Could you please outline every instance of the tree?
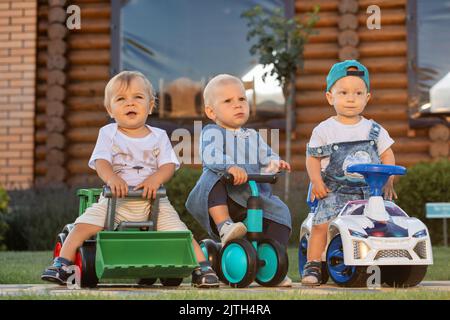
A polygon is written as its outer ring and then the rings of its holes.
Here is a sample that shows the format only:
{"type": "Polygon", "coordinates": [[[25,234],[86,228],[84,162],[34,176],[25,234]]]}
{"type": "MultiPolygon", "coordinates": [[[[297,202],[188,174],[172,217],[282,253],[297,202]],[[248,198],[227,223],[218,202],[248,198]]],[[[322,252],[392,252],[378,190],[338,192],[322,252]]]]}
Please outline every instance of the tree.
{"type": "MultiPolygon", "coordinates": [[[[259,56],[259,63],[265,66],[272,66],[271,70],[264,73],[262,77],[264,82],[268,74],[275,76],[283,90],[283,94],[285,99],[286,121],[286,161],[291,162],[291,141],[292,123],[294,119],[292,112],[292,107],[295,95],[295,77],[297,72],[303,68],[303,55],[304,47],[309,37],[313,32],[313,28],[318,19],[319,6],[315,6],[312,12],[309,13],[305,23],[301,22],[299,17],[286,17],[283,9],[278,8],[270,12],[264,11],[261,6],[256,6],[244,12],[240,16],[246,19],[249,30],[247,34],[247,40],[250,41],[255,37],[256,41],[250,48],[250,54],[259,56]]],[[[289,179],[289,173],[285,180],[285,201],[288,201],[289,179]]]]}

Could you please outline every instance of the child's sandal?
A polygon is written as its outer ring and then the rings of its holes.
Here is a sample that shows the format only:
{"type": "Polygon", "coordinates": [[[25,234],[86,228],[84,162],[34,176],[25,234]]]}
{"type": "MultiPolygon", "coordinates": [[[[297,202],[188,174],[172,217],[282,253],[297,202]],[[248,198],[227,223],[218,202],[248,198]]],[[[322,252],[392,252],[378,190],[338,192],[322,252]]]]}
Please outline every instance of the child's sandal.
{"type": "Polygon", "coordinates": [[[321,282],[321,271],[322,265],[321,261],[310,261],[305,264],[304,270],[302,276],[302,284],[304,285],[315,286],[319,286],[321,282]]]}

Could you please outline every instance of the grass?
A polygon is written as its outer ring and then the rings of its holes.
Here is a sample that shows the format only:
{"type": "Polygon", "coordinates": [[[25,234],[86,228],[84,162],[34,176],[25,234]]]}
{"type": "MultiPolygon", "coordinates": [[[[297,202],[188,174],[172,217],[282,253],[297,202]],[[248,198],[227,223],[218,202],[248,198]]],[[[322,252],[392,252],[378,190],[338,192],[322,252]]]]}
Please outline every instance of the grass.
{"type": "Polygon", "coordinates": [[[17,296],[0,296],[0,300],[156,300],[241,300],[340,300],[450,300],[450,295],[448,292],[420,291],[414,291],[414,289],[404,289],[391,292],[371,292],[365,293],[343,292],[338,292],[327,294],[309,294],[299,290],[279,291],[267,291],[262,294],[259,292],[254,293],[240,292],[239,289],[231,289],[226,292],[214,290],[198,290],[166,292],[162,292],[157,295],[153,294],[148,294],[132,295],[122,292],[116,295],[101,295],[81,293],[57,294],[28,294],[17,296]]]}
{"type": "MultiPolygon", "coordinates": [[[[48,251],[26,252],[0,252],[0,284],[38,284],[43,283],[40,279],[41,272],[50,264],[52,252],[48,251]]],[[[433,247],[434,264],[429,266],[425,280],[431,281],[444,280],[450,280],[450,248],[440,247],[433,247]]],[[[300,278],[298,271],[298,267],[297,248],[290,247],[288,252],[289,256],[289,270],[288,275],[293,281],[298,282],[300,278]]]]}
{"type": "MultiPolygon", "coordinates": [[[[109,299],[200,299],[222,299],[226,300],[259,299],[340,299],[390,299],[394,300],[413,299],[450,299],[450,293],[446,291],[438,291],[434,292],[420,288],[391,290],[382,292],[354,291],[338,291],[330,293],[309,293],[304,290],[291,289],[269,290],[258,290],[254,292],[247,290],[236,290],[227,288],[222,290],[195,290],[187,289],[160,291],[156,297],[154,291],[146,293],[141,291],[137,294],[133,291],[128,292],[124,291],[117,295],[108,295],[95,293],[80,293],[74,292],[33,294],[25,293],[19,296],[0,296],[0,299],[37,299],[41,300],[70,299],[92,299],[96,300],[109,299]]],[[[40,277],[41,271],[50,263],[51,251],[41,251],[39,252],[0,252],[0,284],[42,284],[40,277]]],[[[429,267],[425,280],[450,280],[450,248],[440,247],[433,247],[434,264],[429,267]]],[[[289,275],[296,283],[301,279],[298,273],[297,248],[289,248],[289,275]]],[[[118,280],[113,282],[128,283],[134,283],[129,281],[118,280]]],[[[188,277],[184,282],[189,282],[188,277]]]]}

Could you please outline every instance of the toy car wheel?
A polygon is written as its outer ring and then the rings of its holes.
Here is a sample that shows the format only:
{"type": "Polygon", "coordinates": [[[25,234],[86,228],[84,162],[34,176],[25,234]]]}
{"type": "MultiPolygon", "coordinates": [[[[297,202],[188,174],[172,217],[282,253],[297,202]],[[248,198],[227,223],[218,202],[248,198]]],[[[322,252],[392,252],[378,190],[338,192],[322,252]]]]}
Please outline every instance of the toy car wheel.
{"type": "Polygon", "coordinates": [[[230,286],[234,287],[243,288],[248,286],[255,280],[257,268],[257,252],[250,242],[244,239],[236,239],[227,243],[223,248],[221,252],[220,259],[221,270],[225,279],[226,279],[230,286]]]}
{"type": "Polygon", "coordinates": [[[98,280],[95,269],[95,264],[96,248],[95,244],[85,244],[79,248],[77,252],[75,261],[75,265],[79,267],[80,273],[81,287],[87,287],[92,288],[97,286],[98,280]]]}
{"type": "MultiPolygon", "coordinates": [[[[298,256],[298,266],[300,277],[302,277],[304,267],[307,261],[308,236],[304,235],[300,241],[299,245],[298,256]]],[[[321,284],[323,284],[327,283],[329,278],[327,266],[326,261],[322,261],[321,274],[321,284]]]]}
{"type": "Polygon", "coordinates": [[[60,252],[63,244],[66,238],[66,234],[65,233],[61,233],[59,234],[58,234],[53,252],[53,258],[59,257],[60,256],[60,252]]]}
{"type": "Polygon", "coordinates": [[[259,267],[256,276],[256,282],[263,286],[277,286],[285,277],[288,270],[288,256],[285,248],[276,241],[271,239],[264,239],[258,243],[257,254],[259,267]],[[259,263],[262,262],[262,265],[259,263]]]}
{"type": "Polygon", "coordinates": [[[307,260],[307,254],[308,240],[307,235],[304,235],[300,240],[299,244],[298,255],[298,269],[300,276],[302,276],[305,264],[306,264],[307,260]]]}
{"type": "Polygon", "coordinates": [[[138,284],[138,285],[145,286],[150,286],[154,284],[156,282],[157,278],[145,278],[143,279],[139,279],[138,284]]]}
{"type": "Polygon", "coordinates": [[[174,287],[178,286],[183,282],[183,278],[160,278],[160,281],[163,286],[170,286],[174,287]]]}
{"type": "Polygon", "coordinates": [[[381,281],[386,284],[392,287],[412,287],[418,285],[422,281],[426,274],[428,265],[393,265],[391,266],[381,266],[381,281]]]}
{"type": "Polygon", "coordinates": [[[370,275],[366,273],[367,267],[353,266],[348,266],[344,264],[344,254],[341,236],[338,234],[333,238],[328,246],[326,254],[326,261],[329,275],[335,283],[340,286],[347,287],[365,287],[367,284],[367,280],[370,275]]]}

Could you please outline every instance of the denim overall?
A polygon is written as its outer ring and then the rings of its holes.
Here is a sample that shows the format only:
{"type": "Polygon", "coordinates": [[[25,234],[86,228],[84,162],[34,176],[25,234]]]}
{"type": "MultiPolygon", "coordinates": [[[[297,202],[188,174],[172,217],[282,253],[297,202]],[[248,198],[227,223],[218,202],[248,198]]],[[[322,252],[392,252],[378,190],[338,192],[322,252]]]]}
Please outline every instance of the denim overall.
{"type": "MultiPolygon", "coordinates": [[[[207,165],[203,162],[203,171],[201,176],[192,190],[189,195],[185,205],[189,213],[198,221],[211,237],[216,238],[210,227],[210,220],[208,210],[208,197],[215,184],[219,181],[219,177],[218,173],[226,171],[230,165],[220,163],[207,165]]],[[[256,130],[243,130],[243,134],[239,134],[234,137],[234,144],[223,146],[223,150],[217,150],[227,155],[233,154],[236,161],[239,155],[245,152],[245,163],[238,166],[245,169],[248,174],[260,174],[262,169],[272,160],[279,159],[278,155],[272,151],[270,147],[265,144],[255,144],[251,143],[250,135],[259,135],[256,130]],[[265,155],[260,158],[258,162],[252,165],[248,158],[250,154],[260,154],[265,155]],[[243,139],[245,148],[243,150],[239,150],[237,142],[238,139],[243,139]],[[232,153],[230,149],[234,149],[232,153]]],[[[291,217],[289,209],[285,203],[278,197],[273,194],[271,185],[266,183],[257,183],[260,194],[260,200],[263,204],[264,218],[268,219],[286,226],[291,230],[291,217]]],[[[242,185],[227,185],[226,187],[230,198],[242,207],[247,207],[247,201],[251,194],[250,186],[247,183],[242,185]]],[[[201,137],[200,152],[202,155],[204,149],[213,142],[205,141],[204,137],[208,130],[219,130],[225,139],[226,130],[215,124],[209,124],[203,128],[201,137]]]]}
{"type": "Polygon", "coordinates": [[[336,217],[348,201],[363,199],[369,197],[369,188],[364,179],[361,175],[353,173],[347,173],[346,169],[350,164],[367,163],[380,164],[377,145],[378,138],[381,127],[373,121],[367,140],[354,141],[350,142],[333,143],[319,147],[307,147],[307,154],[314,157],[330,157],[329,163],[325,170],[321,174],[324,182],[331,191],[325,198],[319,200],[313,220],[314,225],[325,223],[336,217]]]}

